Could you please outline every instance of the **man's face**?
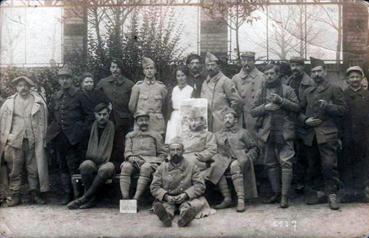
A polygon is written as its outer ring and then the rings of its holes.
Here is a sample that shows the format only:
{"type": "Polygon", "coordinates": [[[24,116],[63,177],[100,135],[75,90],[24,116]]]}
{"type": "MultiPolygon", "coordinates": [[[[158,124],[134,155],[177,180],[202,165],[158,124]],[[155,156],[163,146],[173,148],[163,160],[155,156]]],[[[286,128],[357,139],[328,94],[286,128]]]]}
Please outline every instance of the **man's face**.
{"type": "Polygon", "coordinates": [[[73,84],[72,77],[68,75],[60,75],[58,79],[59,84],[61,87],[61,88],[65,90],[65,89],[69,89],[72,85],[73,84]]]}
{"type": "Polygon", "coordinates": [[[327,74],[327,73],[323,66],[318,66],[311,69],[311,76],[315,82],[316,83],[320,83],[324,81],[327,74]]]}
{"type": "Polygon", "coordinates": [[[192,74],[196,74],[200,73],[201,69],[201,63],[199,59],[192,59],[190,63],[189,62],[188,67],[192,74]]]}
{"type": "Polygon", "coordinates": [[[296,75],[302,75],[304,72],[304,65],[294,62],[293,61],[290,65],[292,73],[296,75]]]}
{"type": "Polygon", "coordinates": [[[242,67],[245,72],[251,72],[255,67],[255,60],[254,58],[246,57],[241,57],[241,63],[242,67]]]}
{"type": "Polygon", "coordinates": [[[149,117],[145,116],[142,116],[138,117],[136,121],[137,125],[141,131],[146,131],[148,130],[149,122],[149,117]]]}
{"type": "Polygon", "coordinates": [[[355,88],[359,88],[361,87],[361,83],[363,78],[361,73],[356,71],[353,71],[349,73],[348,79],[348,83],[351,87],[357,89],[355,88]]]}
{"type": "Polygon", "coordinates": [[[275,81],[279,78],[279,74],[276,72],[275,67],[274,67],[270,69],[265,71],[264,73],[266,78],[267,82],[271,83],[275,81]]]}
{"type": "Polygon", "coordinates": [[[94,80],[90,77],[85,77],[83,81],[82,82],[81,86],[83,90],[88,91],[89,91],[93,90],[94,86],[94,80]]]}
{"type": "Polygon", "coordinates": [[[106,125],[109,119],[109,110],[106,108],[102,109],[101,111],[97,112],[94,113],[96,121],[97,121],[98,125],[102,125],[100,126],[106,125]]]}
{"type": "Polygon", "coordinates": [[[214,62],[210,62],[206,63],[206,69],[210,77],[212,77],[219,73],[219,68],[218,63],[213,61],[214,62]]]}
{"type": "Polygon", "coordinates": [[[202,117],[192,117],[194,118],[189,118],[189,129],[192,131],[198,131],[202,130],[204,125],[204,121],[202,117]]]}
{"type": "Polygon", "coordinates": [[[143,69],[145,77],[149,79],[155,78],[154,77],[156,73],[156,69],[154,65],[150,64],[150,65],[145,66],[144,71],[143,69]]]}
{"type": "Polygon", "coordinates": [[[224,124],[226,128],[231,128],[236,124],[237,120],[237,119],[234,115],[233,113],[227,113],[224,117],[224,124]]]}
{"type": "Polygon", "coordinates": [[[114,78],[116,78],[120,76],[121,74],[121,70],[118,65],[117,63],[113,62],[111,62],[110,69],[110,71],[114,78]]]}
{"type": "Polygon", "coordinates": [[[26,82],[27,81],[21,80],[17,83],[16,88],[17,92],[22,96],[26,96],[29,95],[30,91],[30,85],[26,82]]]}
{"type": "Polygon", "coordinates": [[[180,144],[174,143],[169,145],[169,152],[171,160],[174,159],[183,158],[183,154],[184,150],[182,145],[180,144]]]}

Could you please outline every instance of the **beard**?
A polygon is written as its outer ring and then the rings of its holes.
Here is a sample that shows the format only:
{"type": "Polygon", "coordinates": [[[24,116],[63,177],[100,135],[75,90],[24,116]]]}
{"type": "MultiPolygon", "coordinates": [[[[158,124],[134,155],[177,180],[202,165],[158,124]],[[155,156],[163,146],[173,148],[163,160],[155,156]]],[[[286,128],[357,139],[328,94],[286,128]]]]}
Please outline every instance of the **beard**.
{"type": "Polygon", "coordinates": [[[170,161],[177,164],[183,160],[183,156],[181,155],[176,155],[178,154],[171,156],[171,160],[170,161]]]}

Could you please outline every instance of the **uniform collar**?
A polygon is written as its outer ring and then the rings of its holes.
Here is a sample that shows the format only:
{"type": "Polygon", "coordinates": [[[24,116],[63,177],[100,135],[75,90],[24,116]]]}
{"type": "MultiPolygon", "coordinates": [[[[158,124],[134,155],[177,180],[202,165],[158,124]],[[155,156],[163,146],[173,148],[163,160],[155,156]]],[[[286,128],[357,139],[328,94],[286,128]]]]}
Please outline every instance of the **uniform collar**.
{"type": "Polygon", "coordinates": [[[121,80],[119,80],[115,78],[111,75],[108,79],[107,81],[111,83],[114,83],[118,85],[121,85],[125,83],[127,78],[122,75],[119,76],[119,79],[121,80]]]}
{"type": "Polygon", "coordinates": [[[321,83],[323,84],[317,85],[316,86],[316,90],[317,88],[318,92],[322,92],[326,90],[329,86],[328,78],[327,80],[326,78],[324,82],[321,83]]]}
{"type": "Polygon", "coordinates": [[[362,87],[358,90],[356,91],[350,87],[349,86],[347,90],[350,96],[354,96],[358,94],[360,95],[364,95],[365,91],[362,87]]]}
{"type": "Polygon", "coordinates": [[[56,98],[60,98],[65,94],[63,93],[67,93],[69,96],[73,96],[78,92],[78,88],[74,87],[76,86],[72,86],[67,90],[66,91],[60,90],[58,91],[56,96],[58,97],[56,98]]]}
{"type": "Polygon", "coordinates": [[[167,163],[169,163],[168,167],[168,171],[173,171],[171,170],[178,169],[182,171],[182,172],[185,171],[185,158],[183,158],[179,165],[175,166],[170,161],[167,163]]]}
{"type": "Polygon", "coordinates": [[[156,80],[154,77],[152,80],[150,80],[145,77],[144,82],[149,85],[154,84],[155,84],[156,80]]]}
{"type": "Polygon", "coordinates": [[[217,75],[216,73],[216,75],[212,77],[208,76],[206,81],[207,81],[208,84],[210,80],[211,81],[217,82],[223,75],[223,74],[220,70],[217,75]]]}
{"type": "Polygon", "coordinates": [[[235,133],[239,131],[239,126],[235,125],[233,127],[229,129],[225,127],[223,129],[224,132],[230,132],[235,133]]]}

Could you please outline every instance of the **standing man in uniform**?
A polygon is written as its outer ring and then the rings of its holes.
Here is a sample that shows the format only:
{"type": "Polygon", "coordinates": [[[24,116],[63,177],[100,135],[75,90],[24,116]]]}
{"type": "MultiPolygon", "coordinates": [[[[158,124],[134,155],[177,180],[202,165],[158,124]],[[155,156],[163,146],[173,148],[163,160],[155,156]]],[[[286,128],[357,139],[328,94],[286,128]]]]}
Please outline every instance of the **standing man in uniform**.
{"type": "Polygon", "coordinates": [[[138,128],[126,135],[126,139],[125,154],[124,153],[125,161],[121,164],[120,186],[123,199],[129,199],[129,194],[131,182],[131,177],[134,171],[139,171],[139,178],[137,184],[136,192],[133,199],[139,200],[142,194],[150,183],[152,175],[160,164],[163,162],[166,156],[166,152],[163,143],[163,138],[158,132],[149,130],[149,114],[138,112],[135,116],[136,123],[138,128]]]}
{"type": "Polygon", "coordinates": [[[165,131],[165,123],[163,114],[164,104],[166,101],[167,94],[168,92],[166,86],[160,81],[156,80],[155,75],[157,71],[153,60],[149,58],[143,57],[142,62],[143,70],[145,77],[143,81],[139,81],[134,85],[132,89],[132,93],[129,102],[129,109],[131,113],[136,114],[139,112],[147,112],[150,117],[150,130],[155,131],[163,135],[164,135],[165,131]]]}
{"type": "Polygon", "coordinates": [[[186,64],[190,72],[190,73],[187,79],[187,83],[194,88],[192,97],[195,98],[200,98],[201,94],[201,88],[203,83],[206,78],[206,76],[204,72],[203,71],[203,64],[201,56],[196,54],[192,54],[188,55],[186,60],[186,64]]]}
{"type": "Polygon", "coordinates": [[[117,171],[122,161],[123,161],[124,147],[125,141],[124,143],[125,135],[132,129],[133,123],[133,119],[128,107],[128,103],[131,95],[131,91],[134,84],[131,80],[122,75],[122,66],[120,61],[114,58],[111,62],[110,68],[111,76],[103,79],[97,84],[96,89],[102,90],[106,96],[112,104],[112,111],[111,116],[113,121],[115,125],[115,132],[114,145],[112,157],[112,161],[114,164],[117,171]]]}
{"type": "Polygon", "coordinates": [[[28,183],[30,189],[33,202],[40,204],[45,204],[45,201],[39,196],[38,191],[45,192],[49,190],[48,166],[47,159],[45,155],[45,140],[47,124],[47,108],[45,102],[37,92],[31,92],[31,87],[35,86],[32,80],[25,76],[21,76],[14,79],[11,83],[16,87],[17,93],[7,98],[0,110],[0,164],[3,153],[5,162],[8,169],[10,199],[6,201],[9,207],[15,206],[20,203],[20,192],[24,167],[26,168],[28,183]]]}
{"type": "Polygon", "coordinates": [[[203,196],[206,188],[204,180],[200,174],[198,167],[190,161],[184,159],[183,155],[184,149],[182,144],[178,143],[173,143],[169,145],[170,158],[168,162],[163,162],[156,171],[152,182],[150,186],[151,194],[158,200],[154,202],[153,211],[166,227],[170,227],[176,211],[179,211],[178,227],[183,227],[188,226],[205,205],[206,200],[203,196]]]}
{"type": "Polygon", "coordinates": [[[81,143],[85,134],[88,134],[88,129],[85,122],[85,116],[80,99],[81,99],[81,91],[73,85],[72,72],[68,67],[64,67],[58,71],[58,81],[61,88],[52,98],[49,107],[51,122],[47,131],[47,142],[52,144],[55,149],[56,157],[61,175],[61,183],[64,191],[64,195],[61,204],[65,205],[72,200],[73,196],[72,192],[71,175],[78,172],[78,168],[81,162],[81,143]]]}
{"type": "MultiPolygon", "coordinates": [[[[296,184],[295,188],[297,192],[302,192],[304,187],[304,180],[306,173],[307,166],[306,149],[303,142],[302,138],[305,133],[306,135],[306,126],[299,122],[301,121],[296,120],[296,138],[294,147],[296,152],[296,160],[294,166],[294,176],[296,184]]],[[[290,65],[292,73],[290,77],[286,78],[283,83],[289,86],[294,89],[295,93],[300,101],[303,96],[308,88],[313,86],[314,82],[309,75],[305,73],[304,68],[304,58],[300,57],[292,57],[290,60],[290,65]]]]}
{"type": "Polygon", "coordinates": [[[203,83],[201,91],[201,98],[204,98],[208,100],[208,127],[210,131],[215,133],[223,128],[223,116],[226,111],[232,108],[238,112],[241,104],[241,99],[238,93],[233,81],[227,77],[221,72],[219,64],[219,59],[215,56],[208,52],[206,56],[205,62],[208,75],[206,80],[203,83]]]}
{"type": "Polygon", "coordinates": [[[265,67],[265,71],[266,79],[251,111],[252,116],[256,117],[260,123],[258,131],[259,137],[265,144],[265,148],[264,163],[267,170],[270,183],[274,193],[272,197],[265,202],[272,203],[280,202],[280,208],[288,208],[288,195],[292,177],[292,161],[295,155],[293,143],[295,136],[295,121],[296,115],[299,111],[299,103],[296,94],[292,88],[282,83],[279,66],[271,64],[265,67]]]}
{"type": "Polygon", "coordinates": [[[333,210],[338,210],[339,208],[336,197],[338,186],[337,155],[338,145],[339,147],[338,127],[336,122],[338,118],[343,116],[346,108],[343,91],[338,87],[328,82],[327,77],[327,71],[323,60],[315,59],[312,62],[311,75],[316,85],[309,88],[303,96],[300,103],[302,111],[299,117],[302,123],[307,126],[307,132],[303,138],[305,144],[308,148],[308,167],[306,179],[307,195],[313,194],[312,182],[316,173],[316,166],[321,164],[321,172],[323,177],[325,192],[328,196],[329,207],[333,210]]]}

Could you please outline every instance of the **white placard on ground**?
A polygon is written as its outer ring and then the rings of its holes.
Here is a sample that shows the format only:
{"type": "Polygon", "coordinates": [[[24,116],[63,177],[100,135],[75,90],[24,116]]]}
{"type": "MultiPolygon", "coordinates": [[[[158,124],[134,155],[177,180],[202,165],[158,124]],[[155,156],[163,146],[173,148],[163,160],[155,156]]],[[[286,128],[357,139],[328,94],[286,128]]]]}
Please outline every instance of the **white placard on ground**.
{"type": "Polygon", "coordinates": [[[137,200],[133,199],[130,199],[126,200],[120,200],[120,213],[137,213],[137,200]]]}

